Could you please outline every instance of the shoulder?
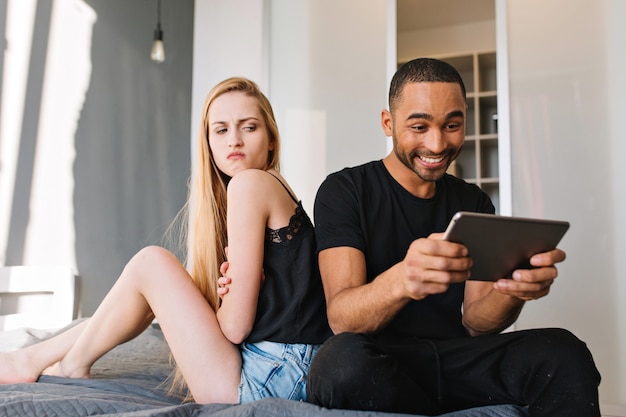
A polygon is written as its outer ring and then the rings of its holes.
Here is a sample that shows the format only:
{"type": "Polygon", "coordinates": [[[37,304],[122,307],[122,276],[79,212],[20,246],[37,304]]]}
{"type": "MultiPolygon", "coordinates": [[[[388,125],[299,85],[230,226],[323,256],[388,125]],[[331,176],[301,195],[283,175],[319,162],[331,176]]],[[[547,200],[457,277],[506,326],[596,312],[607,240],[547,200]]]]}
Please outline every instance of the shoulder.
{"type": "Polygon", "coordinates": [[[462,179],[446,174],[440,181],[442,191],[445,195],[447,200],[460,210],[468,210],[473,211],[495,213],[495,208],[488,194],[477,185],[473,183],[469,183],[462,179]]]}
{"type": "Polygon", "coordinates": [[[284,204],[294,202],[298,202],[296,195],[291,187],[279,172],[272,170],[268,171],[256,169],[248,169],[238,173],[232,177],[227,187],[228,200],[249,201],[254,200],[256,205],[276,200],[284,204]]]}
{"type": "Polygon", "coordinates": [[[457,190],[467,190],[468,192],[472,192],[476,193],[481,192],[480,188],[476,184],[470,183],[463,179],[454,176],[449,174],[445,174],[442,178],[442,180],[446,185],[448,187],[457,190]]]}
{"type": "Polygon", "coordinates": [[[280,183],[271,174],[266,171],[258,169],[247,169],[238,173],[230,179],[227,188],[228,195],[231,196],[243,195],[254,196],[263,195],[269,191],[273,190],[280,183]]]}
{"type": "Polygon", "coordinates": [[[460,192],[465,194],[474,195],[478,196],[486,193],[477,185],[473,183],[470,183],[462,179],[449,174],[445,174],[440,181],[444,185],[446,192],[458,193],[460,192]]]}
{"type": "Polygon", "coordinates": [[[376,160],[361,165],[350,167],[345,168],[329,175],[329,177],[357,177],[366,175],[370,175],[378,173],[384,166],[381,160],[376,160]]]}
{"type": "Polygon", "coordinates": [[[322,184],[322,188],[331,187],[337,187],[346,186],[350,184],[357,187],[361,184],[369,182],[372,176],[380,176],[381,168],[384,169],[382,162],[378,160],[357,166],[345,168],[339,171],[329,174],[322,184]]]}
{"type": "Polygon", "coordinates": [[[314,205],[314,215],[316,224],[328,221],[333,221],[346,216],[353,218],[359,218],[358,213],[363,207],[367,207],[371,201],[380,199],[381,179],[381,168],[385,169],[381,161],[374,161],[362,165],[346,168],[329,175],[318,189],[314,205]]]}
{"type": "Polygon", "coordinates": [[[346,168],[331,174],[324,180],[318,190],[316,197],[316,201],[325,201],[329,204],[336,204],[332,201],[353,200],[359,200],[367,196],[372,194],[372,190],[376,190],[380,189],[385,181],[385,169],[381,160],[366,163],[362,165],[346,168]]]}

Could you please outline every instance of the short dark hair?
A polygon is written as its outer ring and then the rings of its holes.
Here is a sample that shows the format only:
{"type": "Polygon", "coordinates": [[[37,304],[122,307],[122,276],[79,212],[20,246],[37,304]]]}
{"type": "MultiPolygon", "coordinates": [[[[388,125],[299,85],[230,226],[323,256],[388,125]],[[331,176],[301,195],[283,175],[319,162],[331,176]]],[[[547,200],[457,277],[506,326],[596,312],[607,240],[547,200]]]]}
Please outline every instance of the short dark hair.
{"type": "Polygon", "coordinates": [[[405,85],[409,83],[430,82],[441,82],[458,83],[461,89],[464,99],[466,99],[466,90],[462,78],[456,69],[451,65],[443,61],[431,58],[417,58],[402,65],[393,76],[390,86],[389,95],[389,102],[390,110],[393,110],[400,99],[405,85]]]}

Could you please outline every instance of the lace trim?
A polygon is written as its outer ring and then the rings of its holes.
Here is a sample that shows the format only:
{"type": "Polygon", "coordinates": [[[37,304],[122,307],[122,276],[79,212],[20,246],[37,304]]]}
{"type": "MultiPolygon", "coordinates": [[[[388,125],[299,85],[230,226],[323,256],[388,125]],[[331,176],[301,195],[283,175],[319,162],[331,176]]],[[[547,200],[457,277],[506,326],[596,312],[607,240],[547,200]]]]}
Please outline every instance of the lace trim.
{"type": "Polygon", "coordinates": [[[285,227],[278,229],[272,229],[266,228],[265,237],[267,241],[274,243],[282,243],[293,239],[300,229],[305,220],[304,209],[299,205],[295,208],[295,212],[290,219],[289,224],[285,227]]]}

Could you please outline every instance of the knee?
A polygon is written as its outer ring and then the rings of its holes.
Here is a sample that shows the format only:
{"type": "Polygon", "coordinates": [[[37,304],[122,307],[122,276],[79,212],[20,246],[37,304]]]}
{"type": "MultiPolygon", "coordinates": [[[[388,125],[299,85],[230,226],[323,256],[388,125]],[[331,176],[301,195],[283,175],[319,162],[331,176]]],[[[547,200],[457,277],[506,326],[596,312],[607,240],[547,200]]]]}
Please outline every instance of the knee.
{"type": "Polygon", "coordinates": [[[124,269],[125,275],[133,277],[137,279],[145,276],[151,279],[163,275],[158,272],[176,268],[181,265],[177,258],[168,250],[158,246],[147,246],[138,251],[130,260],[126,265],[124,269]]]}
{"type": "MultiPolygon", "coordinates": [[[[579,374],[580,377],[594,384],[599,384],[600,376],[594,362],[592,354],[585,343],[569,331],[564,329],[555,328],[553,329],[541,329],[533,332],[534,336],[530,338],[530,352],[550,362],[559,369],[579,374]]],[[[573,374],[569,377],[575,377],[573,374]]]]}
{"type": "Polygon", "coordinates": [[[319,405],[328,406],[329,399],[336,396],[332,393],[350,392],[351,386],[361,378],[360,374],[366,369],[367,355],[365,346],[368,338],[363,334],[349,333],[341,333],[330,338],[321,347],[312,362],[307,381],[307,397],[310,401],[319,405]]]}
{"type": "Polygon", "coordinates": [[[331,379],[333,382],[338,383],[354,381],[352,373],[361,369],[365,359],[365,355],[362,348],[367,340],[365,335],[353,333],[341,333],[330,338],[321,347],[313,360],[310,372],[310,378],[321,378],[325,380],[331,379]]]}
{"type": "Polygon", "coordinates": [[[152,262],[156,260],[168,259],[174,256],[171,252],[164,248],[159,246],[154,245],[150,245],[143,248],[136,253],[132,260],[136,260],[152,262]]]}
{"type": "Polygon", "coordinates": [[[128,266],[132,266],[139,265],[143,267],[147,265],[167,263],[175,260],[177,261],[176,257],[169,251],[162,247],[153,245],[151,246],[147,246],[138,251],[131,259],[127,265],[128,266]]]}
{"type": "Polygon", "coordinates": [[[566,362],[576,358],[584,358],[591,355],[585,344],[572,333],[564,329],[554,328],[552,329],[540,329],[532,332],[529,341],[531,350],[541,355],[547,355],[566,362]]]}

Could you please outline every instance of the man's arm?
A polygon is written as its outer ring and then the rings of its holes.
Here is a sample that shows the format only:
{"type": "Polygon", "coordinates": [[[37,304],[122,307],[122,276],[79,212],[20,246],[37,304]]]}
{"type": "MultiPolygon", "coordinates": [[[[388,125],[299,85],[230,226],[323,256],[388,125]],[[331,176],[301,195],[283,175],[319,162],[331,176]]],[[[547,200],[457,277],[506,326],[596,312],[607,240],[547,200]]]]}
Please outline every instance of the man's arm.
{"type": "Polygon", "coordinates": [[[504,330],[516,321],[523,307],[524,303],[522,299],[500,293],[494,289],[494,283],[490,282],[476,281],[466,281],[465,294],[463,309],[463,325],[472,336],[494,333],[504,330]]]}
{"type": "Polygon", "coordinates": [[[367,333],[374,332],[384,327],[408,301],[397,295],[392,290],[393,286],[386,283],[394,272],[388,271],[370,283],[366,284],[366,272],[365,261],[363,253],[357,249],[348,247],[340,247],[323,250],[319,255],[319,263],[327,305],[327,315],[330,326],[334,333],[349,332],[367,333]]]}
{"type": "Polygon", "coordinates": [[[405,259],[381,274],[371,282],[367,284],[365,259],[362,252],[355,248],[345,247],[332,248],[321,251],[319,255],[319,263],[327,304],[327,313],[330,326],[334,333],[348,332],[371,333],[384,328],[410,300],[424,298],[431,294],[444,293],[452,282],[463,282],[468,277],[471,264],[464,246],[450,242],[428,238],[414,241],[407,252],[405,259]]]}
{"type": "Polygon", "coordinates": [[[513,279],[501,279],[494,283],[477,281],[467,281],[465,290],[463,323],[467,330],[474,336],[502,331],[515,322],[523,307],[525,301],[537,299],[547,295],[551,286],[558,274],[557,269],[554,265],[565,260],[565,252],[559,249],[535,255],[529,261],[536,269],[514,271],[513,279]]]}

